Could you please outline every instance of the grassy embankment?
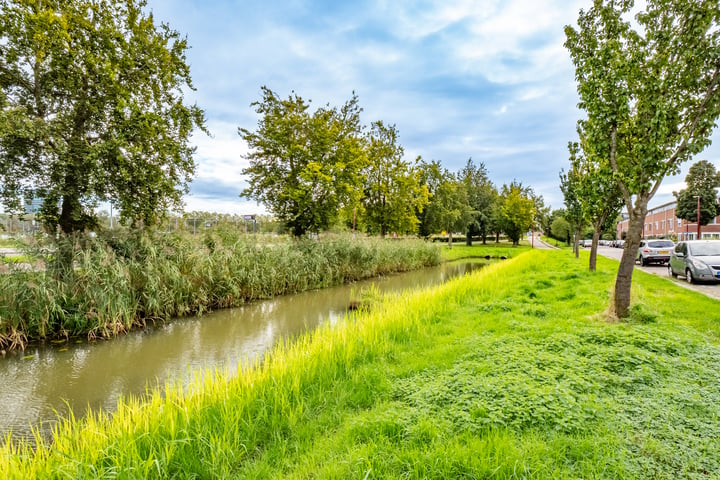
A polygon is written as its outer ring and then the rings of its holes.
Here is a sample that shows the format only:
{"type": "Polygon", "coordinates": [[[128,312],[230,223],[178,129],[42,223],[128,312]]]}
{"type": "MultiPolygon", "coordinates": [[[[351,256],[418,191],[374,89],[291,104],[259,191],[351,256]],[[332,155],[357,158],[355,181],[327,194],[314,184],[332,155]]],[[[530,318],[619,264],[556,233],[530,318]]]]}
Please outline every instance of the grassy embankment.
{"type": "Polygon", "coordinates": [[[602,315],[618,263],[599,257],[597,273],[586,272],[587,254],[576,261],[569,252],[536,250],[430,290],[394,298],[333,328],[327,326],[290,344],[278,346],[264,361],[231,378],[219,373],[199,374],[187,389],[175,385],[143,404],[127,399],[113,416],[63,423],[55,431],[52,445],[38,438],[39,448],[6,445],[0,452],[0,477],[15,478],[360,478],[661,478],[720,478],[720,345],[718,302],[674,285],[666,279],[635,272],[633,316],[628,323],[607,323],[602,315]]]}
{"type": "Polygon", "coordinates": [[[93,239],[90,245],[76,251],[75,268],[65,281],[59,281],[50,272],[20,270],[0,276],[0,349],[19,347],[29,341],[77,336],[110,337],[153,321],[238,305],[248,301],[328,286],[384,274],[415,269],[440,263],[439,247],[417,240],[354,239],[348,236],[330,237],[317,241],[294,241],[285,237],[273,237],[263,243],[268,237],[244,236],[228,230],[200,238],[159,233],[152,238],[110,239],[108,243],[93,239]]]}
{"type": "Polygon", "coordinates": [[[472,246],[467,246],[463,244],[455,244],[450,248],[446,243],[441,246],[442,256],[444,260],[449,261],[475,257],[480,258],[489,257],[494,259],[505,258],[512,258],[519,255],[523,252],[531,249],[530,244],[526,241],[521,241],[519,246],[513,246],[512,243],[504,240],[498,243],[493,240],[485,244],[478,242],[474,242],[472,246]]]}
{"type": "Polygon", "coordinates": [[[541,236],[541,240],[547,243],[548,244],[561,249],[572,249],[572,244],[568,245],[566,242],[558,240],[557,239],[546,236],[541,236]]]}

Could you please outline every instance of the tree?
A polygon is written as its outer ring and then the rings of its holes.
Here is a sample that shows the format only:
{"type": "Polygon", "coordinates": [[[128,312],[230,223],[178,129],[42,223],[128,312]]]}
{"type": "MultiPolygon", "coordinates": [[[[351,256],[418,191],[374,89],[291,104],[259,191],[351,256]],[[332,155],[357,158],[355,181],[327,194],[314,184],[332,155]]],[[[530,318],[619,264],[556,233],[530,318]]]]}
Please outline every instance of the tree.
{"type": "Polygon", "coordinates": [[[491,206],[496,196],[495,188],[490,180],[485,166],[482,162],[476,166],[470,157],[460,174],[461,178],[466,190],[468,203],[472,211],[472,215],[471,220],[466,227],[466,245],[472,245],[472,236],[480,234],[484,245],[489,231],[491,210],[491,206]]]}
{"type": "Polygon", "coordinates": [[[519,182],[514,181],[509,185],[503,185],[501,194],[502,202],[500,210],[502,217],[503,231],[513,243],[513,245],[518,245],[522,234],[530,229],[533,225],[535,214],[535,205],[533,192],[529,187],[525,187],[519,182]]]}
{"type": "Polygon", "coordinates": [[[579,146],[577,142],[569,142],[568,146],[570,157],[571,168],[566,174],[562,169],[560,173],[560,187],[564,197],[564,202],[566,209],[565,218],[571,226],[573,239],[573,252],[578,259],[579,255],[579,242],[583,227],[586,224],[580,196],[580,175],[577,169],[577,156],[579,152],[579,146]]]}
{"type": "Polygon", "coordinates": [[[441,179],[427,207],[426,216],[428,224],[434,233],[444,230],[448,233],[449,247],[452,247],[453,232],[463,230],[472,219],[472,210],[468,203],[467,192],[463,183],[447,170],[443,170],[441,179]]]}
{"type": "Polygon", "coordinates": [[[677,200],[676,217],[691,221],[698,221],[697,212],[698,196],[700,203],[700,225],[707,225],[720,214],[720,205],[718,201],[717,189],[720,185],[720,177],[713,164],[706,160],[701,160],[691,166],[685,179],[688,188],[673,193],[677,200]]]}
{"type": "Polygon", "coordinates": [[[277,219],[285,224],[295,236],[301,236],[308,232],[320,232],[335,223],[343,209],[351,209],[358,204],[361,194],[361,171],[367,161],[361,136],[362,130],[359,116],[361,111],[356,94],[340,108],[323,107],[309,114],[309,103],[293,92],[286,100],[282,100],[267,87],[262,87],[262,100],[252,104],[261,117],[256,132],[240,127],[238,133],[248,144],[250,151],[245,157],[251,164],[241,172],[249,177],[248,186],[240,195],[264,203],[277,219]]]}
{"type": "Polygon", "coordinates": [[[608,160],[610,153],[607,149],[610,143],[603,137],[609,130],[604,125],[597,125],[592,119],[578,122],[578,133],[580,137],[579,149],[573,154],[572,165],[573,171],[577,172],[577,192],[583,215],[592,227],[592,240],[589,261],[589,271],[596,271],[597,249],[602,231],[617,217],[622,206],[622,198],[618,184],[608,160]]]}
{"type": "Polygon", "coordinates": [[[180,208],[183,194],[195,170],[189,138],[195,128],[205,131],[203,113],[198,107],[185,105],[183,95],[186,88],[193,89],[185,55],[187,40],[164,24],[156,25],[152,15],[143,13],[146,3],[142,0],[114,2],[84,0],[35,2],[12,0],[0,0],[0,197],[7,210],[18,211],[22,198],[41,198],[42,204],[38,217],[49,232],[68,235],[95,227],[98,220],[93,210],[99,201],[111,201],[120,208],[121,218],[133,224],[153,225],[171,208],[180,208]]]}
{"type": "Polygon", "coordinates": [[[631,284],[635,258],[648,205],[666,175],[676,173],[682,163],[708,146],[715,122],[720,114],[720,51],[720,7],[715,0],[696,1],[684,0],[648,0],[645,10],[635,16],[636,31],[628,19],[634,2],[628,0],[596,0],[590,9],[579,13],[578,29],[566,26],[567,46],[575,66],[580,104],[588,118],[604,131],[590,140],[606,144],[602,148],[609,152],[607,160],[618,183],[629,218],[629,227],[614,289],[611,313],[622,319],[629,314],[631,284]]]}
{"type": "Polygon", "coordinates": [[[398,134],[394,125],[386,126],[380,121],[373,123],[367,139],[367,167],[363,170],[364,178],[364,196],[362,200],[364,215],[362,222],[369,232],[384,236],[389,232],[415,233],[419,223],[416,212],[421,212],[428,201],[428,189],[421,181],[418,161],[413,165],[403,160],[404,149],[398,142],[398,134]]]}
{"type": "MultiPolygon", "coordinates": [[[[428,202],[431,202],[444,178],[445,170],[439,161],[435,160],[428,162],[418,156],[417,162],[417,166],[419,173],[419,182],[424,185],[428,193],[428,202]]],[[[433,224],[434,219],[432,215],[428,218],[428,206],[421,210],[416,209],[416,213],[419,223],[419,234],[426,238],[436,232],[437,225],[433,224]]]]}
{"type": "Polygon", "coordinates": [[[551,231],[550,233],[552,237],[559,240],[564,241],[569,245],[570,243],[571,234],[572,230],[570,225],[564,217],[560,216],[556,216],[553,220],[551,226],[551,231]]]}

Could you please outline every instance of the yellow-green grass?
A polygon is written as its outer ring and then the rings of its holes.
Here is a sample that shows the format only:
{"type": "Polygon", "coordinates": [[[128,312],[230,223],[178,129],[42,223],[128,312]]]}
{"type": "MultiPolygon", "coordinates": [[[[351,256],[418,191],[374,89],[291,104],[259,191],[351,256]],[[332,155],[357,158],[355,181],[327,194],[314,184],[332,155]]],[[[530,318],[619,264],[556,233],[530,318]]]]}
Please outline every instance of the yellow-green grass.
{"type": "Polygon", "coordinates": [[[557,239],[546,236],[541,236],[541,240],[545,242],[550,245],[554,246],[561,249],[572,249],[572,244],[568,245],[566,242],[558,240],[557,239]]]}
{"type": "Polygon", "coordinates": [[[569,252],[535,250],[432,289],[387,299],[384,304],[334,327],[329,326],[278,347],[259,364],[244,367],[238,376],[204,372],[186,389],[173,384],[144,403],[131,399],[121,402],[115,415],[65,422],[55,429],[52,442],[37,438],[37,448],[7,443],[0,450],[0,478],[291,478],[295,479],[376,478],[440,479],[457,478],[611,478],[636,479],[717,478],[720,474],[720,326],[716,301],[677,286],[665,279],[639,272],[634,274],[633,313],[629,322],[609,323],[604,315],[618,262],[599,257],[597,272],[587,272],[587,253],[576,261],[569,252]]]}
{"type": "Polygon", "coordinates": [[[0,262],[10,264],[30,263],[36,260],[32,257],[27,255],[0,255],[0,262]]]}
{"type": "Polygon", "coordinates": [[[499,258],[503,257],[508,258],[514,257],[532,248],[527,241],[522,241],[519,246],[513,246],[511,242],[503,241],[496,243],[493,241],[486,244],[475,242],[471,247],[463,244],[454,244],[451,248],[446,245],[441,245],[442,258],[447,261],[457,260],[467,258],[486,258],[484,257],[499,258]]]}

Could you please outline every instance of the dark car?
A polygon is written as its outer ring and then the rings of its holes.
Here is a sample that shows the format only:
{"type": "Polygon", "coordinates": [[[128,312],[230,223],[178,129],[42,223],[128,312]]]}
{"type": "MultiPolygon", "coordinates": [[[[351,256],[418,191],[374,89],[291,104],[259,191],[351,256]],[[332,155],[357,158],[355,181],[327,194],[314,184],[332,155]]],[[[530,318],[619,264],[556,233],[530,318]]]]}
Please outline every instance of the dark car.
{"type": "Polygon", "coordinates": [[[667,263],[670,259],[671,251],[674,249],[675,245],[671,240],[642,240],[638,249],[637,260],[640,264],[644,266],[650,263],[667,263]]]}
{"type": "Polygon", "coordinates": [[[675,277],[679,275],[685,276],[686,280],[690,283],[697,281],[720,281],[720,240],[697,240],[691,241],[680,242],[674,249],[669,262],[668,267],[669,274],[675,277]]]}

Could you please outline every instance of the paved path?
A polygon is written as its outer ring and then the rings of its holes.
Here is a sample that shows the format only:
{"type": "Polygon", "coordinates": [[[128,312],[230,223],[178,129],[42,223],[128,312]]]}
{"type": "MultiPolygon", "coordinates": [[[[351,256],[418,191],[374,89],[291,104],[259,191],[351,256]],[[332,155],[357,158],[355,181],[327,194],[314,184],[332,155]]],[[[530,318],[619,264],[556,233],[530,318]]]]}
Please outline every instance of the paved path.
{"type": "Polygon", "coordinates": [[[557,247],[551,245],[541,240],[539,235],[536,234],[534,237],[534,240],[528,238],[528,240],[533,246],[533,248],[544,249],[557,249],[557,247]]]}
{"type": "MultiPolygon", "coordinates": [[[[720,299],[720,284],[691,284],[687,283],[684,277],[674,278],[670,276],[666,265],[652,264],[644,267],[637,264],[634,267],[645,272],[667,278],[680,286],[697,291],[711,297],[720,299]]],[[[602,246],[598,246],[598,254],[602,255],[609,258],[620,260],[622,255],[623,249],[602,246]]]]}

